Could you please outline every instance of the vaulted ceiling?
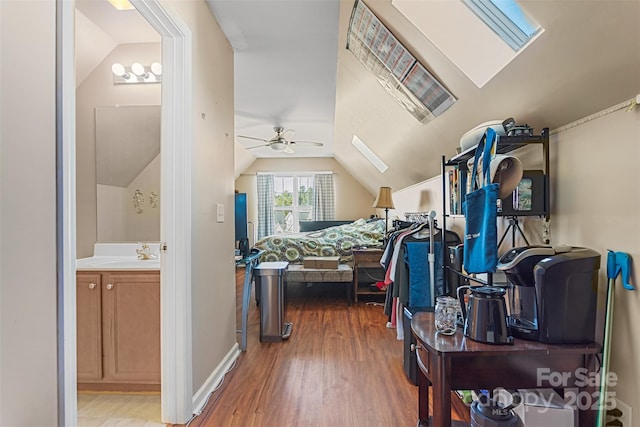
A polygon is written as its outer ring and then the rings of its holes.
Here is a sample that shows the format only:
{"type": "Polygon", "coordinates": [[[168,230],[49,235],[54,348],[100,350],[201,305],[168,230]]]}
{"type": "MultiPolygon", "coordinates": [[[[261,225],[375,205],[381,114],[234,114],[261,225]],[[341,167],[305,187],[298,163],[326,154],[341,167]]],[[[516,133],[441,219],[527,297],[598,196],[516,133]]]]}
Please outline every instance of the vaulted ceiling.
{"type": "MultiPolygon", "coordinates": [[[[485,121],[514,117],[518,124],[528,123],[538,134],[544,126],[553,129],[634,97],[640,92],[640,1],[553,1],[521,0],[520,4],[545,30],[538,38],[480,89],[396,8],[391,0],[365,0],[366,4],[383,23],[458,100],[451,108],[429,123],[421,124],[395,101],[346,47],[348,24],[354,4],[354,0],[256,1],[235,2],[208,0],[236,52],[236,133],[270,138],[273,124],[294,128],[299,139],[322,140],[328,149],[320,155],[332,155],[374,195],[382,185],[400,189],[440,174],[441,155],[453,156],[461,136],[468,130],[485,121]],[[350,144],[355,133],[390,167],[381,174],[350,144]],[[309,67],[325,72],[324,77],[316,77],[309,67]],[[337,27],[337,36],[324,30],[337,27]],[[329,76],[335,78],[335,94],[329,76]],[[321,97],[315,95],[319,90],[326,91],[321,97]],[[333,95],[336,103],[327,105],[333,95]],[[335,49],[333,56],[326,52],[335,49]]],[[[448,29],[453,37],[467,37],[470,44],[475,42],[472,34],[453,24],[448,29]]],[[[263,147],[249,151],[256,156],[287,156],[263,147]]],[[[445,7],[455,7],[457,0],[425,2],[445,7]]],[[[319,155],[316,148],[308,148],[302,155],[319,155]]]]}
{"type": "MultiPolygon", "coordinates": [[[[274,135],[274,125],[295,130],[295,139],[324,142],[324,147],[295,146],[295,154],[289,155],[267,148],[245,149],[260,142],[236,138],[236,175],[240,173],[258,157],[333,157],[374,195],[379,186],[391,186],[395,191],[438,175],[442,155],[452,156],[466,131],[485,121],[514,117],[518,124],[528,123],[537,134],[545,127],[554,129],[634,97],[640,92],[640,0],[597,0],[563,1],[520,0],[521,7],[545,29],[543,33],[483,86],[479,88],[426,36],[389,0],[365,0],[366,4],[399,41],[455,96],[457,102],[440,116],[425,124],[420,123],[398,103],[346,47],[348,26],[355,0],[206,0],[235,50],[235,100],[236,134],[268,139],[274,135]],[[364,141],[390,168],[381,174],[351,144],[354,134],[364,141]]],[[[462,38],[471,44],[478,43],[467,27],[452,23],[438,29],[449,33],[445,37],[462,38]]],[[[95,0],[77,0],[80,10],[93,22],[106,15],[92,11],[95,0]]],[[[459,7],[459,0],[418,2],[443,8],[459,7]]],[[[112,43],[120,43],[113,39],[105,41],[103,51],[112,43]]],[[[483,59],[477,61],[478,68],[489,65],[483,59]]],[[[126,31],[122,23],[118,31],[126,31]]],[[[92,51],[99,53],[95,43],[92,51]]]]}

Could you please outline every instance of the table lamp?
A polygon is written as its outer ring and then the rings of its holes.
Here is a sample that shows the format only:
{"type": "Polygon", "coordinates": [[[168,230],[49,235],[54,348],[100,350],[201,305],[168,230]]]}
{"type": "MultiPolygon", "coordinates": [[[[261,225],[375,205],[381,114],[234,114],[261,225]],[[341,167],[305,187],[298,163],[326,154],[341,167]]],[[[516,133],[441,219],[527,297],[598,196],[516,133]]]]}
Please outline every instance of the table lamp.
{"type": "Polygon", "coordinates": [[[392,191],[390,187],[380,187],[378,195],[373,205],[374,209],[375,208],[385,209],[385,240],[388,229],[388,213],[389,209],[394,209],[394,206],[392,198],[392,191]]]}

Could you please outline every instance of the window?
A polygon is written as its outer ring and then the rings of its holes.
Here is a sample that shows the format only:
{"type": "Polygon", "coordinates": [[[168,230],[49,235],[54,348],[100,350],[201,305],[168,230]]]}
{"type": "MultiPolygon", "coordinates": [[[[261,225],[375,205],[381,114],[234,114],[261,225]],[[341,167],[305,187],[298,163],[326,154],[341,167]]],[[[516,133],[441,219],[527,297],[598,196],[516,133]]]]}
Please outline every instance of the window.
{"type": "Polygon", "coordinates": [[[311,220],[320,221],[335,220],[335,214],[333,172],[283,173],[274,174],[268,173],[257,173],[258,219],[258,240],[268,236],[282,233],[299,231],[299,221],[306,221],[311,220]]]}
{"type": "Polygon", "coordinates": [[[483,87],[542,34],[544,30],[527,11],[519,6],[516,0],[465,0],[437,1],[391,0],[392,5],[401,13],[467,76],[479,88],[483,87]]]}
{"type": "Polygon", "coordinates": [[[313,220],[313,210],[314,194],[313,185],[314,179],[313,175],[274,175],[274,199],[275,233],[299,232],[299,220],[313,220]]]}
{"type": "Polygon", "coordinates": [[[527,17],[515,0],[463,0],[463,3],[469,7],[477,16],[499,36],[515,51],[520,50],[538,31],[541,28],[527,17]]]}

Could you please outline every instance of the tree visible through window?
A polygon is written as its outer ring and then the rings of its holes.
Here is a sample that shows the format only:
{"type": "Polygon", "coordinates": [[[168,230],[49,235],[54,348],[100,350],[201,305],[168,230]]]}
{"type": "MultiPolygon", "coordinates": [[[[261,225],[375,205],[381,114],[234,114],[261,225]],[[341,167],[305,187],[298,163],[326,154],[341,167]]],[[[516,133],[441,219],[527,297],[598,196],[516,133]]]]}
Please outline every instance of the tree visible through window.
{"type": "Polygon", "coordinates": [[[274,200],[275,230],[276,234],[288,232],[299,232],[299,220],[312,220],[314,193],[312,175],[276,175],[274,178],[274,200]]]}

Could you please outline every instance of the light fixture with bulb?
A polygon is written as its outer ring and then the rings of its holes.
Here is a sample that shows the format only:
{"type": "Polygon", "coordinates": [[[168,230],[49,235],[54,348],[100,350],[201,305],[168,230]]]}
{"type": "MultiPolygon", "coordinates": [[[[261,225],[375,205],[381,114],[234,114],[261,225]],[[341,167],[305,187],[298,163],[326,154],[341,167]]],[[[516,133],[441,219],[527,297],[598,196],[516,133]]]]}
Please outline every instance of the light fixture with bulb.
{"type": "Polygon", "coordinates": [[[161,64],[157,62],[152,63],[150,66],[145,66],[138,62],[134,62],[128,69],[120,63],[115,63],[112,65],[113,79],[113,84],[128,84],[159,83],[161,82],[162,68],[161,64]]]}

